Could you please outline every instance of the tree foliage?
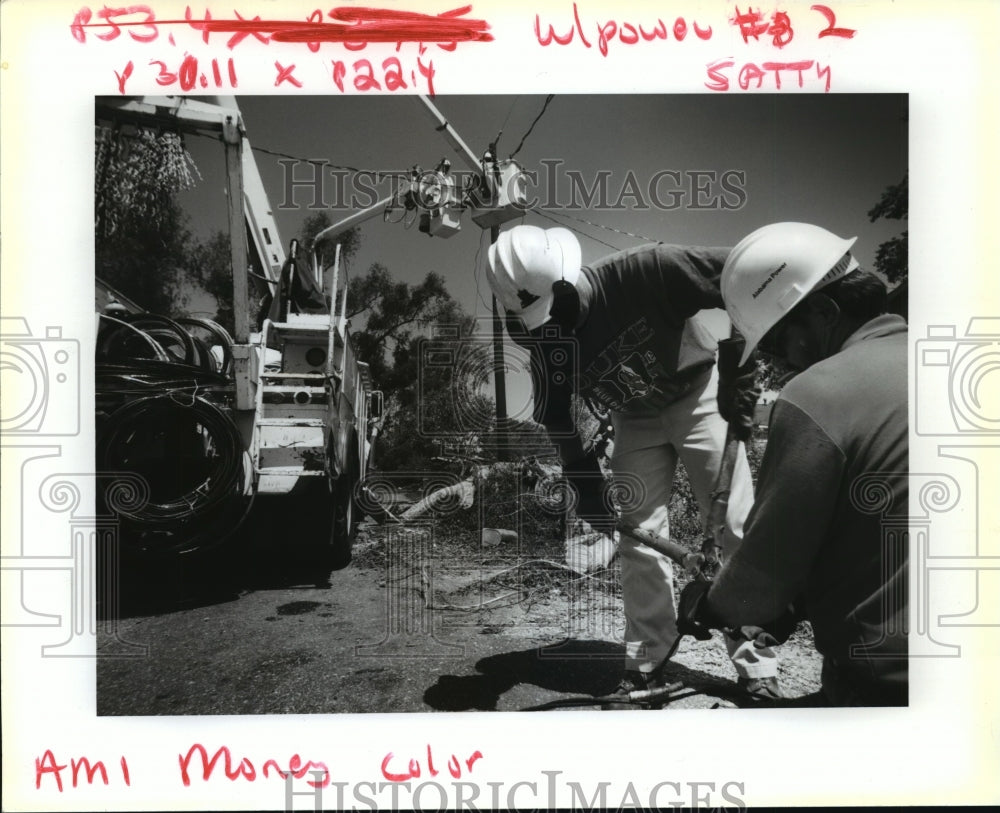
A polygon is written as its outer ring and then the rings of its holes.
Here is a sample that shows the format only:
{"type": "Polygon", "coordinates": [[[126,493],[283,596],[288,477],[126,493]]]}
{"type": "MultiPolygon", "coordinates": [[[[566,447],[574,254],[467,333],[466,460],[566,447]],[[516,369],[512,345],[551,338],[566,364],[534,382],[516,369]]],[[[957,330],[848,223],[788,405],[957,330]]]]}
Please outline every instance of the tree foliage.
{"type": "Polygon", "coordinates": [[[385,429],[376,449],[376,458],[383,468],[424,470],[439,465],[434,459],[440,455],[442,439],[467,449],[477,448],[492,426],[493,400],[482,393],[481,380],[484,346],[473,334],[475,322],[451,296],[441,275],[430,271],[421,282],[413,285],[395,280],[386,267],[375,262],[364,275],[348,281],[347,314],[355,325],[352,332],[359,359],[369,364],[375,386],[383,391],[386,403],[385,429]],[[445,344],[455,360],[453,364],[428,363],[427,342],[441,342],[434,336],[447,332],[445,344]]]}
{"type": "MultiPolygon", "coordinates": [[[[335,247],[338,242],[341,246],[341,258],[342,262],[350,261],[355,256],[360,245],[360,233],[357,228],[353,228],[339,235],[335,240],[324,240],[320,248],[320,259],[322,267],[327,268],[334,264],[335,256],[335,247]]],[[[308,256],[313,251],[316,236],[322,231],[332,225],[333,221],[328,211],[322,209],[307,216],[300,230],[299,241],[308,256]]]]}
{"type": "Polygon", "coordinates": [[[147,310],[168,315],[176,315],[183,309],[185,297],[184,287],[193,239],[188,219],[176,201],[176,192],[194,185],[199,174],[178,133],[137,127],[107,126],[99,123],[95,128],[95,274],[147,310]]]}
{"type": "Polygon", "coordinates": [[[232,333],[234,329],[233,284],[231,268],[231,253],[229,235],[220,229],[205,241],[195,241],[189,250],[188,275],[189,281],[197,285],[203,291],[213,297],[216,303],[216,312],[213,319],[232,333]]]}
{"type": "MultiPolygon", "coordinates": [[[[900,283],[908,277],[908,231],[904,229],[902,233],[880,244],[876,252],[875,269],[884,275],[890,284],[900,283]]],[[[880,219],[897,220],[906,220],[908,216],[908,176],[904,176],[900,183],[887,187],[880,199],[867,214],[871,223],[880,219]]]]}
{"type": "Polygon", "coordinates": [[[375,262],[364,276],[351,279],[348,284],[346,310],[349,319],[364,327],[356,334],[356,346],[360,358],[371,365],[373,377],[389,390],[394,391],[402,382],[397,368],[402,363],[410,364],[409,349],[415,328],[441,323],[461,322],[465,315],[447,291],[443,277],[430,271],[421,282],[412,286],[404,282],[396,281],[383,265],[375,262]]]}
{"type": "Polygon", "coordinates": [[[158,217],[132,221],[127,228],[116,228],[111,234],[97,235],[95,243],[95,274],[149,311],[169,315],[176,315],[183,309],[184,297],[181,289],[189,258],[189,250],[192,238],[185,215],[175,201],[171,200],[160,204],[158,217]]]}
{"type": "Polygon", "coordinates": [[[779,391],[787,379],[792,375],[793,371],[785,365],[778,358],[757,353],[757,384],[764,391],[779,391]]]}
{"type": "Polygon", "coordinates": [[[200,175],[179,133],[168,131],[155,131],[142,127],[111,127],[98,124],[95,128],[95,232],[99,239],[110,237],[120,230],[130,230],[159,219],[174,203],[176,192],[195,186],[195,177],[200,175]]]}
{"type": "Polygon", "coordinates": [[[209,250],[200,246],[191,232],[189,218],[177,203],[176,193],[194,185],[199,174],[178,133],[131,126],[106,126],[98,124],[95,128],[95,274],[148,311],[168,315],[181,315],[189,298],[195,254],[209,250]]]}

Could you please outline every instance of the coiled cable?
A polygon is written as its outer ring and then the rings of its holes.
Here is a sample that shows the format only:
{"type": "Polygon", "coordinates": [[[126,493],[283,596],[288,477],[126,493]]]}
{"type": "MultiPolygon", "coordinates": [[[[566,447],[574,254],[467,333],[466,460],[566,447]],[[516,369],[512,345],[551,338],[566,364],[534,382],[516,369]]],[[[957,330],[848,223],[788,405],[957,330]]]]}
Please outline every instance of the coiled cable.
{"type": "Polygon", "coordinates": [[[146,552],[173,552],[203,546],[231,529],[233,511],[242,513],[246,487],[245,458],[241,434],[233,419],[218,406],[198,396],[183,398],[174,393],[162,393],[129,401],[105,418],[97,442],[97,467],[103,472],[126,471],[140,475],[146,482],[146,498],[108,507],[124,522],[140,532],[139,546],[146,552]]]}
{"type": "MultiPolygon", "coordinates": [[[[150,337],[167,356],[169,360],[191,365],[195,364],[197,352],[191,335],[175,321],[165,316],[149,313],[123,315],[121,319],[111,319],[112,322],[126,322],[128,327],[120,326],[101,331],[97,340],[97,361],[121,361],[127,359],[148,358],[150,337]],[[145,335],[146,339],[143,343],[137,342],[136,333],[145,335]]],[[[111,318],[102,314],[103,319],[111,318]]]]}

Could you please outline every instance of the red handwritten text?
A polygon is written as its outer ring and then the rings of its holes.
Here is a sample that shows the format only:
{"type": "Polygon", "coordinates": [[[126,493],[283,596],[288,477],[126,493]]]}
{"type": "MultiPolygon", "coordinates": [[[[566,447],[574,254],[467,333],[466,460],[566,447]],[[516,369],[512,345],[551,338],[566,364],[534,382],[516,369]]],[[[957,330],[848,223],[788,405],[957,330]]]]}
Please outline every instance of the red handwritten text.
{"type": "Polygon", "coordinates": [[[194,18],[188,6],[184,19],[157,20],[149,6],[107,7],[95,12],[86,6],[77,12],[70,27],[74,39],[86,44],[91,28],[99,40],[110,41],[119,38],[126,29],[133,40],[146,43],[156,41],[161,26],[185,26],[201,32],[203,41],[207,44],[212,33],[231,34],[226,46],[231,50],[248,37],[253,37],[257,42],[306,43],[313,51],[321,43],[437,43],[450,49],[458,42],[487,42],[493,40],[487,21],[467,18],[473,7],[469,5],[435,15],[391,9],[351,7],[335,7],[325,15],[335,22],[324,22],[319,11],[312,12],[307,20],[262,20],[258,15],[249,20],[234,10],[235,19],[214,19],[207,9],[201,19],[194,18]]]}
{"type": "MultiPolygon", "coordinates": [[[[168,87],[177,84],[182,91],[190,91],[199,86],[204,89],[211,83],[206,71],[200,71],[198,59],[192,55],[186,53],[176,68],[161,60],[150,60],[149,65],[159,67],[155,80],[158,85],[168,87]]],[[[226,87],[218,59],[213,58],[210,62],[211,82],[214,88],[226,87]]],[[[227,61],[228,88],[236,88],[238,84],[237,80],[234,60],[230,57],[227,61]]],[[[119,77],[119,89],[123,94],[125,77],[119,77]]]]}
{"type": "Polygon", "coordinates": [[[836,17],[832,9],[824,5],[813,5],[809,8],[823,15],[828,23],[827,27],[820,31],[818,35],[819,38],[830,36],[845,38],[849,39],[854,37],[857,30],[840,27],[836,27],[836,17]]]}
{"type": "MultiPolygon", "coordinates": [[[[668,27],[662,19],[657,19],[654,23],[648,26],[638,23],[610,20],[594,23],[598,50],[602,56],[607,56],[609,51],[609,43],[617,37],[618,42],[627,45],[633,45],[641,41],[668,40],[668,27]]],[[[555,43],[559,45],[569,45],[576,37],[584,47],[591,48],[592,44],[585,32],[585,27],[581,21],[577,4],[573,2],[573,24],[562,34],[557,33],[552,24],[546,23],[547,32],[542,34],[542,23],[539,15],[535,15],[534,31],[537,42],[544,47],[555,43]]],[[[707,40],[712,37],[712,27],[703,28],[696,22],[692,22],[690,29],[687,21],[682,17],[678,17],[669,30],[676,41],[683,41],[691,30],[698,39],[707,40]]]]}
{"type": "Polygon", "coordinates": [[[121,74],[115,71],[115,75],[118,81],[119,92],[124,95],[126,82],[132,74],[134,69],[133,62],[130,60],[125,66],[121,74]]]}
{"type": "Polygon", "coordinates": [[[139,42],[153,42],[158,36],[153,9],[145,5],[133,5],[128,7],[110,8],[106,6],[96,12],[96,18],[105,22],[91,23],[94,14],[89,7],[83,7],[75,16],[71,28],[71,33],[78,42],[86,42],[86,28],[101,28],[106,30],[96,35],[99,40],[110,41],[122,36],[122,26],[126,27],[132,40],[139,42]],[[136,16],[141,20],[130,19],[136,16]]]}
{"type": "MultiPolygon", "coordinates": [[[[109,777],[107,768],[102,760],[98,760],[92,763],[86,756],[78,759],[71,759],[68,765],[58,763],[52,750],[46,750],[41,758],[35,758],[36,789],[41,789],[43,778],[50,776],[55,780],[56,786],[60,794],[64,789],[62,771],[69,769],[72,787],[76,789],[84,780],[87,785],[93,785],[98,776],[105,786],[109,785],[109,777]],[[81,781],[81,770],[84,775],[81,781]]],[[[126,786],[130,786],[130,777],[126,759],[123,755],[120,759],[120,768],[123,780],[126,786]]]]}
{"type": "Polygon", "coordinates": [[[776,11],[771,15],[770,22],[765,21],[760,10],[749,9],[745,12],[741,13],[737,5],[734,16],[730,20],[731,24],[738,26],[744,42],[748,42],[751,37],[758,42],[761,35],[771,35],[773,45],[778,48],[782,48],[792,40],[794,35],[788,13],[781,11],[776,11]]]}
{"type": "MultiPolygon", "coordinates": [[[[257,780],[258,772],[251,759],[243,757],[235,767],[229,747],[221,746],[210,759],[207,750],[202,744],[195,744],[188,750],[187,754],[178,756],[182,781],[185,786],[190,786],[191,782],[190,767],[196,754],[200,756],[201,768],[201,778],[205,781],[210,780],[221,758],[224,775],[232,781],[242,778],[250,782],[257,780]]],[[[331,780],[330,771],[324,763],[310,760],[303,763],[299,754],[293,754],[288,762],[288,771],[283,770],[274,759],[268,759],[263,763],[260,775],[267,779],[272,774],[283,779],[291,777],[300,779],[309,774],[315,778],[307,781],[312,787],[327,787],[331,780]],[[322,773],[322,780],[317,775],[322,773]]]]}
{"type": "MultiPolygon", "coordinates": [[[[418,76],[426,82],[427,91],[431,96],[435,96],[434,81],[435,71],[432,59],[425,65],[421,59],[417,57],[417,67],[406,74],[398,58],[390,57],[381,62],[381,71],[376,72],[371,62],[367,59],[361,59],[354,62],[351,67],[353,87],[361,92],[385,90],[391,91],[404,90],[419,85],[418,76]],[[410,84],[405,80],[408,75],[410,84]]],[[[332,79],[339,90],[345,93],[345,80],[348,76],[348,68],[346,63],[340,60],[332,60],[332,79]]]]}
{"type": "MultiPolygon", "coordinates": [[[[422,766],[418,759],[413,758],[409,760],[405,771],[391,770],[394,762],[394,753],[388,752],[381,763],[382,775],[391,782],[405,782],[422,776],[422,766]]],[[[449,774],[456,779],[462,777],[462,765],[456,755],[451,754],[446,763],[449,774]]],[[[431,777],[437,776],[439,772],[435,765],[431,746],[427,744],[426,749],[426,773],[431,777]]],[[[464,762],[467,773],[471,773],[474,764],[483,757],[482,753],[476,749],[464,762]]]]}
{"type": "MultiPolygon", "coordinates": [[[[775,89],[782,89],[783,75],[786,81],[796,81],[799,88],[803,87],[805,76],[814,74],[815,79],[824,83],[824,92],[829,92],[831,81],[831,68],[822,66],[812,59],[792,62],[764,62],[759,65],[750,61],[741,67],[735,77],[740,90],[761,89],[767,79],[775,89]],[[791,80],[786,74],[791,74],[791,80]]],[[[730,79],[727,71],[736,65],[732,58],[709,63],[706,68],[709,81],[705,81],[705,87],[711,90],[721,92],[730,90],[730,79]]]]}

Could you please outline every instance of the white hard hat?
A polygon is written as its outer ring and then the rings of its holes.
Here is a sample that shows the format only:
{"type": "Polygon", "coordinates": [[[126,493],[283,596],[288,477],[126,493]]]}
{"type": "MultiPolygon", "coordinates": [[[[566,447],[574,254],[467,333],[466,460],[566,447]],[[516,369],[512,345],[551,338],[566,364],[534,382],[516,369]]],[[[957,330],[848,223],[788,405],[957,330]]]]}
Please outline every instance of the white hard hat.
{"type": "Polygon", "coordinates": [[[582,260],[582,253],[578,240],[570,230],[560,227],[545,229],[530,225],[518,225],[500,234],[498,240],[489,247],[487,277],[491,288],[509,315],[519,316],[528,330],[532,330],[544,324],[549,318],[553,298],[552,283],[562,280],[572,284],[579,278],[582,260]]]}
{"type": "Polygon", "coordinates": [[[765,334],[793,308],[809,294],[858,268],[858,263],[849,252],[857,238],[843,239],[821,227],[804,223],[782,222],[759,228],[741,240],[728,255],[721,275],[721,292],[732,323],[745,336],[746,344],[740,366],[744,363],[765,334]]]}

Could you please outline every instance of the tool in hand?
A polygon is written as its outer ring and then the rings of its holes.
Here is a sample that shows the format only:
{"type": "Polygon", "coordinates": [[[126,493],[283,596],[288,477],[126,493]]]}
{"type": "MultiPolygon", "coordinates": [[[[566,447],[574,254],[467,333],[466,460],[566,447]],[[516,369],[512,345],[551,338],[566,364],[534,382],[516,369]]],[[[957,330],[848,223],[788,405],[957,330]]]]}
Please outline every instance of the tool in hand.
{"type": "Polygon", "coordinates": [[[711,501],[706,524],[706,532],[702,543],[701,552],[703,559],[701,569],[709,580],[714,577],[720,566],[732,478],[741,442],[730,423],[727,430],[719,472],[714,489],[711,495],[711,501]]]}
{"type": "Polygon", "coordinates": [[[719,471],[713,491],[701,550],[705,559],[703,569],[710,580],[720,567],[725,529],[732,479],[739,453],[740,443],[751,438],[753,423],[753,410],[761,392],[756,383],[756,358],[752,353],[742,366],[739,362],[745,346],[745,340],[735,333],[730,339],[720,341],[718,347],[718,404],[720,413],[727,423],[727,427],[719,471]]]}
{"type": "Polygon", "coordinates": [[[627,525],[619,520],[616,524],[616,529],[620,532],[668,557],[679,565],[687,572],[693,575],[702,574],[705,558],[703,554],[694,552],[680,544],[650,530],[640,528],[627,525]]]}

